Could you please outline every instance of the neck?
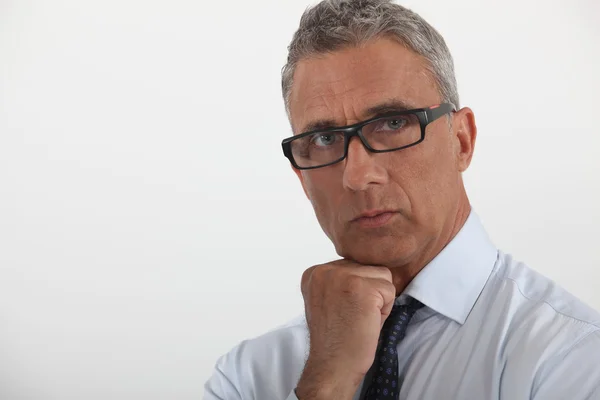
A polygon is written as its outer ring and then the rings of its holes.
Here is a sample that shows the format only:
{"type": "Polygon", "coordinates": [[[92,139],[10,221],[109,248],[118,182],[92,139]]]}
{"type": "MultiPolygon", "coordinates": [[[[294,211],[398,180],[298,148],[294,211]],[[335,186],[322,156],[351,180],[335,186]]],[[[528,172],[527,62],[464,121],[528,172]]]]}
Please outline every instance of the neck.
{"type": "Polygon", "coordinates": [[[463,201],[459,202],[458,206],[455,211],[446,221],[439,235],[426,244],[414,260],[404,265],[389,267],[392,273],[393,282],[396,288],[396,297],[400,294],[418,273],[442,251],[446,246],[458,233],[465,223],[471,211],[471,206],[467,198],[465,192],[463,201]]]}

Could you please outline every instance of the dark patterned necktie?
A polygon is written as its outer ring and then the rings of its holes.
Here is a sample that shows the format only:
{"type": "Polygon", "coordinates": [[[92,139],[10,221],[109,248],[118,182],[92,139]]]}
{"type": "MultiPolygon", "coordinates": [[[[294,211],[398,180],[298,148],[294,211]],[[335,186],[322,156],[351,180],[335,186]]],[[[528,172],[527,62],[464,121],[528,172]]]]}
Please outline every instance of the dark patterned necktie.
{"type": "Polygon", "coordinates": [[[423,304],[413,299],[407,305],[394,305],[392,310],[389,316],[386,320],[381,331],[376,355],[372,368],[372,377],[364,396],[363,400],[391,400],[398,399],[400,389],[398,379],[398,357],[396,353],[397,344],[404,338],[409,321],[417,310],[423,306],[423,304]]]}

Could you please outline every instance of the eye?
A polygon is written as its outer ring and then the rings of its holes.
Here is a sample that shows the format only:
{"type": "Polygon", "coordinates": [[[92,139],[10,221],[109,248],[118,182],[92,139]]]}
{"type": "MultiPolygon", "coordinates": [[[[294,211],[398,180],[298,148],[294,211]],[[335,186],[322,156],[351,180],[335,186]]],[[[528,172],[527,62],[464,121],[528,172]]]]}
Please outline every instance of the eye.
{"type": "Polygon", "coordinates": [[[398,130],[404,127],[408,122],[407,120],[399,117],[394,117],[392,118],[386,119],[382,121],[382,130],[389,131],[393,131],[398,130]]]}
{"type": "Polygon", "coordinates": [[[336,143],[337,137],[337,135],[333,133],[321,133],[316,135],[312,137],[311,143],[315,144],[318,147],[325,147],[330,146],[336,143]]]}

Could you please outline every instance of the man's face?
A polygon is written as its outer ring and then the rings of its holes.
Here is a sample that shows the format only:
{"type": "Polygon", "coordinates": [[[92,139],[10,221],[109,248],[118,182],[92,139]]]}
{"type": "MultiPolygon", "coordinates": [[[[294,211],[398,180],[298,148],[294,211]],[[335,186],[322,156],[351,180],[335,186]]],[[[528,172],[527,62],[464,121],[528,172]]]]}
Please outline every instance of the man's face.
{"type": "MultiPolygon", "coordinates": [[[[308,197],[312,203],[320,225],[334,244],[338,254],[363,264],[392,266],[413,263],[438,242],[446,230],[452,230],[464,192],[461,173],[469,164],[472,148],[467,150],[459,132],[464,123],[452,121],[451,129],[447,117],[442,117],[427,126],[425,140],[418,145],[398,151],[383,153],[369,153],[356,136],[351,140],[347,158],[337,164],[312,170],[295,170],[308,197]],[[373,227],[355,220],[360,214],[371,210],[390,210],[394,212],[385,224],[373,227]]],[[[346,49],[300,61],[296,68],[290,100],[290,114],[294,134],[305,132],[306,127],[318,121],[329,120],[336,126],[350,125],[373,117],[367,110],[388,103],[404,103],[413,108],[427,107],[441,103],[439,91],[426,67],[424,59],[393,40],[380,38],[364,46],[346,49]]],[[[458,113],[450,118],[467,118],[458,113]]]]}

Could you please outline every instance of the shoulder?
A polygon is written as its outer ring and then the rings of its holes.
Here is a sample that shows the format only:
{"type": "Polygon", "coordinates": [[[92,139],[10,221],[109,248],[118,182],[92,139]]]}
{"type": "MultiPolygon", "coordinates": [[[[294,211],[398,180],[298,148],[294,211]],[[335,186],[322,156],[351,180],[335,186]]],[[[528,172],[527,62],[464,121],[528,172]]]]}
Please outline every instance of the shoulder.
{"type": "Polygon", "coordinates": [[[513,300],[517,301],[525,315],[538,316],[545,315],[554,322],[564,321],[563,323],[576,329],[589,332],[600,330],[600,313],[566,290],[554,281],[531,268],[524,263],[514,259],[511,255],[499,252],[498,263],[492,276],[499,284],[498,288],[500,293],[510,294],[513,300]]]}
{"type": "MultiPolygon", "coordinates": [[[[502,379],[508,392],[516,387],[528,387],[532,394],[558,393],[556,385],[561,385],[561,375],[567,374],[573,379],[573,385],[565,385],[570,390],[584,382],[590,376],[596,382],[587,386],[581,393],[592,393],[599,387],[600,373],[596,365],[600,355],[600,313],[589,306],[554,281],[507,254],[500,252],[496,264],[473,310],[474,322],[490,339],[485,348],[493,350],[502,367],[502,379]]],[[[533,398],[583,398],[587,397],[545,397],[533,398]]]]}
{"type": "Polygon", "coordinates": [[[485,310],[481,312],[491,318],[497,329],[501,330],[500,340],[502,357],[505,361],[506,376],[511,376],[511,371],[515,374],[514,379],[524,376],[534,376],[566,360],[583,365],[594,360],[600,359],[600,313],[589,306],[555,282],[507,254],[500,252],[496,265],[483,293],[485,310]]]}

